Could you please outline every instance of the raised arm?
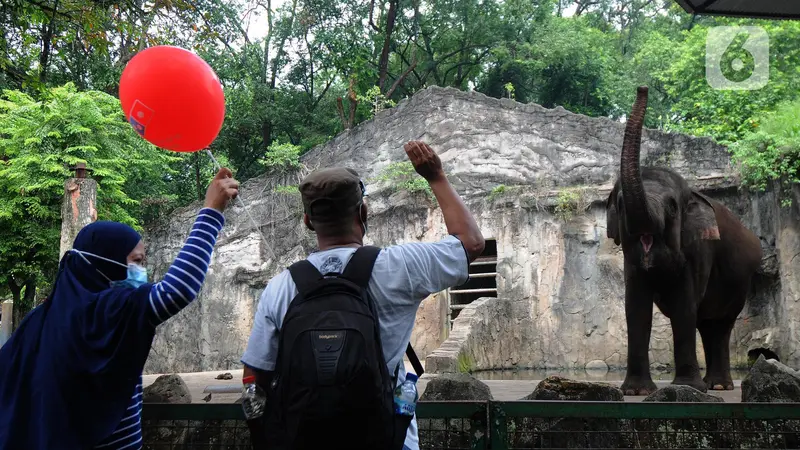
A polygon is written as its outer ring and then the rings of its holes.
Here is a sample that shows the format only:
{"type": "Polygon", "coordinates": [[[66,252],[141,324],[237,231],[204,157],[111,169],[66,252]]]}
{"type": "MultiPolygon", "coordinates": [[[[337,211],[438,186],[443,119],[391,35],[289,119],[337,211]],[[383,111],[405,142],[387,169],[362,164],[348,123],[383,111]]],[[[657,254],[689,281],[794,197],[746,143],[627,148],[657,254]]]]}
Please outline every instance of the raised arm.
{"type": "Polygon", "coordinates": [[[184,245],[161,281],[153,285],[149,295],[150,324],[157,326],[178,313],[196,298],[204,282],[216,241],[225,221],[222,212],[230,199],[235,198],[238,193],[238,182],[232,178],[231,171],[223,167],[215,177],[207,191],[204,207],[199,212],[184,245]]]}
{"type": "Polygon", "coordinates": [[[474,261],[483,251],[485,246],[485,240],[472,215],[445,175],[440,158],[428,145],[420,141],[410,141],[404,148],[417,173],[427,180],[442,210],[448,233],[455,236],[460,240],[466,251],[470,262],[474,261]]]}

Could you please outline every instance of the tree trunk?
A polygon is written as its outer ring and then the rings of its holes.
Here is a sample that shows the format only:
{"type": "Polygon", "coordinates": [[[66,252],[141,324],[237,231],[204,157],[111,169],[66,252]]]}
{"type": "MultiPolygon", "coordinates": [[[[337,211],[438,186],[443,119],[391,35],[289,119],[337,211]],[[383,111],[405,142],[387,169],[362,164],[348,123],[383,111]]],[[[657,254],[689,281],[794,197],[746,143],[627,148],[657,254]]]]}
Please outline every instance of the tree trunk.
{"type": "Polygon", "coordinates": [[[49,63],[52,45],[52,39],[55,29],[56,15],[59,4],[58,0],[56,0],[51,17],[47,24],[43,26],[42,33],[42,50],[40,54],[39,63],[40,73],[39,78],[40,82],[45,83],[47,76],[47,70],[49,63]]]}
{"type": "Polygon", "coordinates": [[[37,284],[35,279],[31,277],[25,284],[24,303],[28,306],[28,310],[32,310],[36,306],[36,300],[37,284]]]}
{"type": "Polygon", "coordinates": [[[388,66],[391,42],[391,36],[394,30],[399,0],[391,0],[387,17],[387,21],[385,29],[385,34],[384,43],[379,62],[379,76],[378,85],[382,93],[384,90],[384,86],[388,73],[388,66]]]}
{"type": "Polygon", "coordinates": [[[269,49],[271,41],[273,30],[273,18],[271,8],[271,0],[267,0],[266,4],[267,16],[268,30],[267,34],[265,38],[264,47],[262,69],[261,78],[262,76],[262,83],[266,84],[268,75],[268,69],[270,65],[269,60],[269,49]]]}
{"type": "Polygon", "coordinates": [[[13,304],[12,325],[12,332],[17,328],[25,316],[30,310],[30,306],[23,300],[22,291],[25,286],[24,284],[18,284],[14,278],[10,277],[7,282],[7,284],[12,295],[13,304]]]}
{"type": "MultiPolygon", "coordinates": [[[[276,55],[273,59],[270,67],[269,92],[269,103],[274,103],[274,92],[276,85],[277,74],[279,69],[280,60],[285,52],[284,47],[289,36],[290,30],[281,36],[277,49],[276,55]]],[[[261,130],[262,135],[263,153],[267,152],[272,143],[273,124],[270,118],[265,118],[262,123],[261,130]]],[[[271,9],[271,1],[268,5],[268,13],[269,31],[264,51],[265,59],[264,63],[268,64],[269,46],[272,38],[273,24],[271,9]]],[[[289,26],[285,29],[292,30],[295,18],[298,0],[293,0],[289,26]]]]}

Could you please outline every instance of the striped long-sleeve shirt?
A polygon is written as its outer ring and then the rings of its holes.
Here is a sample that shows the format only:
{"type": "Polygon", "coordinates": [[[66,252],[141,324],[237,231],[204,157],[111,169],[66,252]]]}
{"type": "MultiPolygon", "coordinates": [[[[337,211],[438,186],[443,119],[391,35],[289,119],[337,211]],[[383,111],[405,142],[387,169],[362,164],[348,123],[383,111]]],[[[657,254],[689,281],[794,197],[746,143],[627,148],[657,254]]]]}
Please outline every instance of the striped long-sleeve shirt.
{"type": "MultiPolygon", "coordinates": [[[[210,208],[203,208],[199,213],[187,239],[175,260],[161,281],[153,285],[149,295],[149,311],[151,325],[157,326],[178,313],[196,298],[205,278],[216,241],[224,223],[224,216],[219,212],[210,208]]],[[[94,448],[106,450],[137,450],[142,448],[142,440],[141,417],[143,388],[141,374],[133,391],[128,408],[116,430],[94,448]]]]}

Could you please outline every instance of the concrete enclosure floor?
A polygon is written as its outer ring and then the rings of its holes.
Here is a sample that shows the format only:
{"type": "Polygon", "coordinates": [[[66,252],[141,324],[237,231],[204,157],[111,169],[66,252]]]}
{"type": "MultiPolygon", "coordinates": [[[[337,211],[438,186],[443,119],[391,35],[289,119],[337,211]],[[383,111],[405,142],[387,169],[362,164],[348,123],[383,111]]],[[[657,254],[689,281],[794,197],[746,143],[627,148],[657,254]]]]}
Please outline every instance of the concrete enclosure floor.
{"type": "MultiPolygon", "coordinates": [[[[179,374],[187,385],[191,393],[193,403],[204,403],[204,398],[211,394],[210,403],[232,403],[240,397],[241,382],[243,370],[238,370],[190,373],[179,374]],[[224,373],[229,373],[234,377],[230,380],[217,380],[216,376],[224,373]]],[[[540,380],[481,380],[488,385],[494,398],[499,401],[514,401],[529,395],[536,387],[540,380]]],[[[735,389],[731,391],[709,391],[709,393],[723,398],[726,403],[737,403],[741,401],[741,380],[734,381],[735,389]]],[[[428,382],[433,376],[425,375],[418,383],[421,396],[428,382]]],[[[144,375],[143,383],[146,388],[160,375],[144,375]]],[[[644,400],[643,396],[627,396],[624,401],[634,402],[644,400]]],[[[669,385],[669,381],[655,381],[659,388],[669,385]]],[[[620,382],[609,381],[609,384],[621,385],[620,382]]],[[[407,369],[411,370],[410,364],[407,369]]]]}

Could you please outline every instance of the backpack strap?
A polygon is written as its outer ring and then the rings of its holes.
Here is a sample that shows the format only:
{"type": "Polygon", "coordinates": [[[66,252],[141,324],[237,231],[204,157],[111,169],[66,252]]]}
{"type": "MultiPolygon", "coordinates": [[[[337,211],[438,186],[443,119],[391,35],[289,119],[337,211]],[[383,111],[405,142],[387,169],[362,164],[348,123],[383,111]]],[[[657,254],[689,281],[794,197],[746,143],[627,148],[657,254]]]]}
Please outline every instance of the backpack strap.
{"type": "MultiPolygon", "coordinates": [[[[344,271],[343,276],[360,286],[366,288],[370,279],[375,262],[382,248],[371,246],[362,246],[356,250],[344,271]]],[[[424,372],[422,365],[411,344],[407,344],[406,354],[418,377],[422,376],[424,372]]]]}
{"type": "Polygon", "coordinates": [[[362,288],[366,288],[371,277],[373,268],[376,260],[381,250],[381,247],[369,246],[361,246],[355,252],[348,263],[342,275],[362,288]]]}
{"type": "Polygon", "coordinates": [[[406,353],[407,357],[412,365],[417,376],[421,378],[424,373],[424,370],[421,363],[416,354],[410,342],[409,342],[407,346],[406,353]]]}
{"type": "Polygon", "coordinates": [[[322,275],[319,271],[313,264],[306,260],[302,260],[291,265],[288,269],[297,288],[301,296],[305,297],[306,295],[318,281],[322,279],[322,275]]]}

